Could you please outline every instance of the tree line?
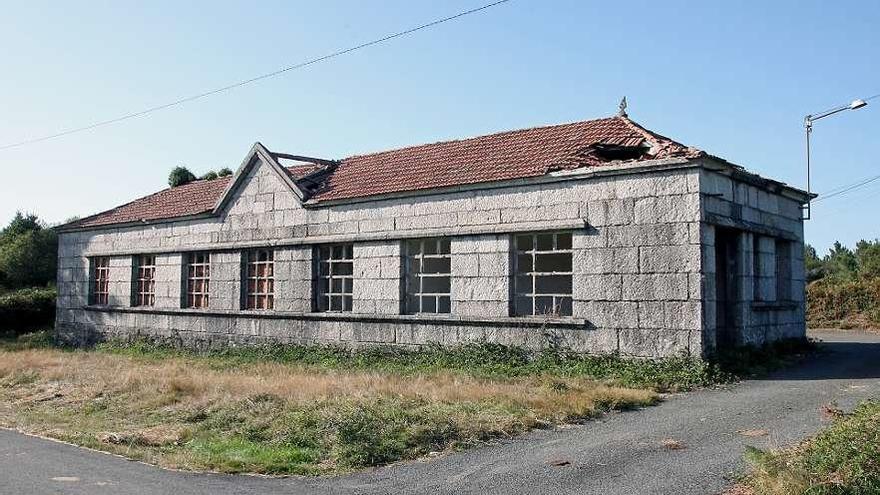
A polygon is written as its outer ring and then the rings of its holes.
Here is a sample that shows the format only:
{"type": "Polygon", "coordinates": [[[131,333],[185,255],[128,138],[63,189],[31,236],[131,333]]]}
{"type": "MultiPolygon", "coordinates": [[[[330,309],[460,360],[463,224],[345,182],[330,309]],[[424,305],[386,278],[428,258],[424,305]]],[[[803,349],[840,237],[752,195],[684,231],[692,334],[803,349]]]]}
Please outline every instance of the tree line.
{"type": "Polygon", "coordinates": [[[811,282],[822,279],[830,281],[850,281],[858,279],[870,279],[880,277],[880,240],[876,239],[872,241],[861,240],[856,244],[855,249],[851,249],[836,241],[825,257],[819,257],[815,248],[808,244],[805,245],[804,258],[807,282],[811,282]]]}

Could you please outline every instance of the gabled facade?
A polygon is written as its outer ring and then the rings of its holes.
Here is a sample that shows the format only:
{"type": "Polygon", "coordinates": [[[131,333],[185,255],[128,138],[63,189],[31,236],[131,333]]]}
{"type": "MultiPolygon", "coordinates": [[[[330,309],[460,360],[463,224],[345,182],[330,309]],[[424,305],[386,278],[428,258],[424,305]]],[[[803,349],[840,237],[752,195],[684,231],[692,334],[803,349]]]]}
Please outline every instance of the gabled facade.
{"type": "Polygon", "coordinates": [[[107,338],[151,338],[194,347],[275,342],[286,343],[384,344],[410,346],[486,341],[537,348],[555,344],[581,352],[611,352],[650,357],[687,353],[701,356],[722,347],[805,335],[802,205],[809,195],[651,132],[622,116],[612,118],[522,130],[334,160],[275,153],[256,143],[233,177],[195,182],[157,193],[65,226],[60,233],[57,332],[61,339],[84,344],[107,338]]]}

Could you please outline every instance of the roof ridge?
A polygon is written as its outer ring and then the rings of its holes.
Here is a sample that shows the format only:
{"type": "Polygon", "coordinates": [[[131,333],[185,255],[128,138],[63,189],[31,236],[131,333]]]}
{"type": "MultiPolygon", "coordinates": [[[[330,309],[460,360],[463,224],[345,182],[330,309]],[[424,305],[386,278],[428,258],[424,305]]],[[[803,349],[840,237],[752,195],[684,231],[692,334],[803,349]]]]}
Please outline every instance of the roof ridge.
{"type": "Polygon", "coordinates": [[[652,148],[665,145],[673,145],[681,148],[682,151],[692,151],[701,154],[706,154],[703,150],[680,142],[673,139],[650,130],[626,116],[620,116],[619,118],[628,126],[635,131],[643,135],[645,139],[651,141],[654,145],[652,148]],[[665,143],[660,142],[665,140],[665,143]]]}
{"type": "Polygon", "coordinates": [[[563,123],[543,125],[517,129],[512,129],[462,138],[443,140],[413,145],[373,152],[351,155],[340,160],[342,162],[356,158],[370,157],[384,154],[417,149],[439,145],[463,142],[484,138],[515,134],[542,129],[548,129],[569,126],[577,124],[583,124],[614,120],[620,118],[615,116],[601,118],[573,121],[563,123]]]}

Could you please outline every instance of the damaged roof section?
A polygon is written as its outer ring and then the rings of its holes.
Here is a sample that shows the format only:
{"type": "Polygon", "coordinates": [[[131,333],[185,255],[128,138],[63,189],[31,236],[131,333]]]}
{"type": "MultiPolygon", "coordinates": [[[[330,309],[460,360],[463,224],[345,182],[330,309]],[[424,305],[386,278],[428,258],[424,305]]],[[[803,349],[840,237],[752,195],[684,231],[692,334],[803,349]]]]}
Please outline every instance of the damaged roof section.
{"type": "Polygon", "coordinates": [[[243,171],[257,152],[287,175],[298,196],[310,204],[355,199],[395,193],[424,191],[447,187],[538,177],[556,171],[671,158],[700,158],[706,153],[649,131],[626,117],[615,117],[503,132],[472,138],[440,142],[351,157],[337,161],[273,152],[257,143],[235,176],[208,180],[199,180],[153,194],[116,208],[68,224],[65,228],[88,227],[137,222],[146,222],[214,213],[243,171]]]}
{"type": "Polygon", "coordinates": [[[434,143],[371,154],[354,156],[341,160],[339,167],[313,195],[312,202],[349,199],[392,193],[542,176],[552,171],[600,165],[618,161],[632,161],[678,157],[695,158],[702,152],[653,133],[623,116],[504,132],[466,139],[434,143]],[[644,150],[644,153],[609,153],[611,148],[644,150]]]}

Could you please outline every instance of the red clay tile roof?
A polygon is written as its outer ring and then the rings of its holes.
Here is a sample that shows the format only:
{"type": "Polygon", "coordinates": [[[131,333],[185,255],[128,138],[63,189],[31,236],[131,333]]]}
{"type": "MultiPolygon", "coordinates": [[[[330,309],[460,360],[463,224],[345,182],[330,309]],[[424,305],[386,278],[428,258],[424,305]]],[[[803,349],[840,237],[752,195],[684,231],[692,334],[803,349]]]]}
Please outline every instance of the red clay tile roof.
{"type": "Polygon", "coordinates": [[[610,118],[510,131],[467,139],[441,142],[346,158],[311,198],[315,201],[349,199],[381,194],[540,176],[552,171],[607,164],[609,160],[603,160],[594,153],[596,145],[630,147],[649,146],[654,148],[650,153],[642,156],[639,160],[695,156],[698,151],[648,131],[626,118],[610,118]]]}
{"type": "MultiPolygon", "coordinates": [[[[309,199],[313,202],[360,198],[384,194],[541,176],[553,171],[619,163],[678,157],[695,158],[704,153],[647,130],[625,117],[613,117],[601,119],[503,132],[479,137],[427,144],[343,159],[314,187],[306,188],[314,191],[309,199]],[[603,151],[609,148],[624,148],[637,155],[627,155],[625,160],[615,161],[603,151]]],[[[230,179],[226,177],[207,181],[201,180],[159,192],[105,212],[75,222],[69,227],[84,227],[173,218],[210,212],[220,198],[230,179]]],[[[327,167],[322,164],[301,164],[287,169],[295,180],[327,167]]]]}
{"type": "MultiPolygon", "coordinates": [[[[210,180],[198,180],[179,186],[166,189],[104,212],[78,220],[67,226],[73,227],[88,227],[144,221],[151,221],[195,215],[211,211],[222,195],[232,177],[228,176],[210,180]]],[[[322,167],[316,164],[304,164],[286,168],[296,180],[322,167]]]]}

